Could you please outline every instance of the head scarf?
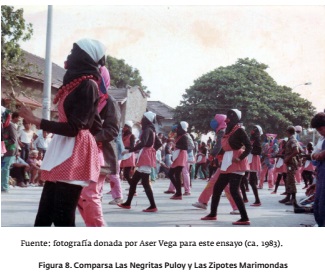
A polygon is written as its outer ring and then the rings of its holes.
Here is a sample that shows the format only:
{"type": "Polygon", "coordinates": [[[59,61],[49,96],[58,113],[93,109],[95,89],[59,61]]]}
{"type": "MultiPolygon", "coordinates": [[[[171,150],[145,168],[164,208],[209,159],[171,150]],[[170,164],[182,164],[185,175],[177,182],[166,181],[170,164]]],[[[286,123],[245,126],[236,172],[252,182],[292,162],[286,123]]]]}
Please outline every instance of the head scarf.
{"type": "Polygon", "coordinates": [[[302,127],[298,125],[296,127],[295,125],[295,130],[297,133],[301,133],[302,131],[302,127]]]}
{"type": "Polygon", "coordinates": [[[225,121],[227,117],[227,116],[223,114],[216,114],[214,118],[210,123],[211,128],[217,133],[219,131],[226,128],[227,127],[227,123],[226,125],[225,121]]]}
{"type": "Polygon", "coordinates": [[[129,127],[130,128],[134,127],[133,126],[133,122],[130,120],[129,120],[125,122],[125,125],[129,127]]]}
{"type": "Polygon", "coordinates": [[[262,126],[257,125],[253,126],[256,127],[258,130],[260,135],[263,135],[263,131],[261,127],[262,126]]]}
{"type": "Polygon", "coordinates": [[[155,128],[153,124],[155,122],[156,114],[150,111],[146,112],[145,112],[141,121],[141,124],[143,129],[146,128],[151,128],[155,133],[155,128]]]}
{"type": "Polygon", "coordinates": [[[100,69],[101,77],[100,88],[100,92],[103,94],[107,94],[107,90],[110,86],[110,75],[108,70],[105,66],[101,66],[100,69]]]}
{"type": "Polygon", "coordinates": [[[180,127],[181,126],[183,130],[187,132],[189,124],[185,121],[181,121],[180,123],[180,127]]]}
{"type": "Polygon", "coordinates": [[[241,111],[240,111],[237,109],[232,109],[227,112],[227,119],[229,119],[229,120],[227,124],[226,133],[229,133],[239,122],[241,118],[241,111]]]}
{"type": "MultiPolygon", "coordinates": [[[[238,122],[241,118],[242,114],[240,110],[236,109],[231,109],[230,111],[234,112],[236,115],[238,119],[238,122]]],[[[228,113],[227,114],[228,116],[228,113]]]]}
{"type": "Polygon", "coordinates": [[[67,71],[63,79],[63,85],[64,85],[81,76],[86,75],[92,75],[98,80],[101,78],[99,70],[99,63],[105,56],[105,52],[103,44],[98,41],[89,39],[83,39],[73,44],[73,49],[72,47],[71,53],[67,58],[65,65],[67,71]]]}
{"type": "Polygon", "coordinates": [[[178,136],[180,136],[186,133],[188,128],[188,123],[184,121],[179,122],[175,127],[175,130],[178,136]]]}
{"type": "Polygon", "coordinates": [[[155,117],[156,119],[156,114],[150,111],[146,112],[145,111],[144,116],[152,123],[154,123],[155,117]]]}
{"type": "Polygon", "coordinates": [[[108,96],[107,89],[109,88],[110,82],[110,76],[108,70],[105,66],[101,66],[103,67],[100,67],[101,79],[101,81],[99,85],[99,94],[98,111],[100,113],[102,109],[103,109],[107,102],[108,96]]]}
{"type": "Polygon", "coordinates": [[[99,63],[99,62],[103,57],[105,55],[106,49],[105,45],[99,41],[92,39],[85,38],[76,42],[77,45],[83,50],[97,63],[99,63]]]}

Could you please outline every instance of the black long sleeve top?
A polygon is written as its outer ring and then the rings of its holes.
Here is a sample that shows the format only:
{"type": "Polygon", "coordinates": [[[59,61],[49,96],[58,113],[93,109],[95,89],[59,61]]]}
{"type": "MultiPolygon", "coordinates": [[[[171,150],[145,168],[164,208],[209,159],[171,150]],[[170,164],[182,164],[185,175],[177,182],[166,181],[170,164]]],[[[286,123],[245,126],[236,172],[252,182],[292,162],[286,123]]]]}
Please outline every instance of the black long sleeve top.
{"type": "MultiPolygon", "coordinates": [[[[150,127],[146,127],[143,131],[140,137],[140,142],[133,148],[129,149],[129,152],[133,152],[138,151],[145,147],[151,147],[154,143],[154,138],[155,134],[154,130],[150,127]]],[[[155,138],[157,138],[156,136],[155,138]]]]}
{"type": "Polygon", "coordinates": [[[107,103],[100,113],[100,116],[103,122],[102,125],[102,130],[98,132],[95,136],[96,141],[99,142],[110,142],[114,140],[115,140],[119,133],[121,114],[119,108],[119,107],[115,99],[111,96],[109,96],[108,100],[107,98],[107,103]]]}
{"type": "Polygon", "coordinates": [[[256,155],[261,155],[262,151],[262,146],[260,138],[260,136],[253,136],[251,139],[252,143],[252,147],[251,154],[256,155]]]}
{"type": "Polygon", "coordinates": [[[124,148],[129,150],[134,148],[135,144],[135,137],[132,133],[128,131],[128,133],[122,137],[129,136],[130,134],[130,146],[124,146],[126,147],[124,148]]]}
{"type": "Polygon", "coordinates": [[[74,137],[78,135],[79,130],[85,129],[89,129],[92,134],[94,135],[101,130],[101,120],[99,116],[97,108],[98,100],[98,89],[97,85],[94,81],[90,80],[85,80],[80,83],[80,85],[67,96],[63,104],[65,113],[67,118],[67,122],[61,122],[51,121],[43,119],[41,121],[40,128],[44,130],[52,133],[69,137],[74,137]]]}
{"type": "Polygon", "coordinates": [[[102,120],[102,130],[100,131],[94,136],[96,141],[102,143],[104,160],[105,160],[107,166],[109,166],[113,172],[112,174],[117,174],[118,170],[118,155],[117,146],[115,140],[119,134],[121,113],[120,112],[119,107],[115,99],[110,95],[106,104],[99,114],[102,120]]]}
{"type": "Polygon", "coordinates": [[[187,150],[188,148],[188,144],[187,140],[188,136],[187,138],[186,134],[182,135],[177,141],[175,147],[178,149],[183,150],[187,150]]]}
{"type": "Polygon", "coordinates": [[[239,157],[239,159],[242,160],[246,157],[248,156],[252,149],[252,145],[251,144],[248,136],[246,132],[241,128],[238,128],[229,138],[229,144],[233,150],[237,150],[243,147],[244,145],[245,149],[244,151],[239,157]]]}

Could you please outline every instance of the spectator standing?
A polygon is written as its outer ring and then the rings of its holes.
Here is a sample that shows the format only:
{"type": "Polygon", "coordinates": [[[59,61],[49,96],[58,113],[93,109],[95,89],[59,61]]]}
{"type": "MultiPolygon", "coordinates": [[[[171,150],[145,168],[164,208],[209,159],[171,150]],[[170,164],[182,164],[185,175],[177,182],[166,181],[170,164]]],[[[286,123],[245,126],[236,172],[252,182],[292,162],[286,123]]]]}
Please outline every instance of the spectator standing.
{"type": "Polygon", "coordinates": [[[316,129],[321,136],[316,145],[313,153],[311,159],[317,161],[316,176],[316,190],[314,204],[313,209],[314,207],[314,214],[316,222],[319,227],[325,227],[325,113],[322,112],[317,114],[312,118],[311,123],[311,127],[316,129]]]}
{"type": "Polygon", "coordinates": [[[285,183],[286,191],[286,197],[278,202],[283,203],[287,205],[292,205],[293,203],[296,199],[296,195],[297,191],[296,186],[295,173],[298,167],[298,163],[296,157],[298,155],[299,151],[298,146],[298,142],[295,136],[295,129],[293,126],[289,126],[286,131],[287,136],[288,140],[285,147],[284,162],[286,164],[287,168],[287,174],[285,183]]]}
{"type": "Polygon", "coordinates": [[[5,145],[5,152],[1,158],[1,192],[8,193],[9,191],[9,182],[10,168],[13,162],[14,162],[15,156],[17,152],[18,147],[17,136],[17,131],[15,125],[11,121],[11,116],[10,112],[7,108],[2,115],[2,125],[1,136],[3,141],[5,145]]]}
{"type": "Polygon", "coordinates": [[[35,133],[31,128],[31,123],[28,123],[24,118],[23,123],[24,128],[19,131],[18,134],[18,143],[22,150],[21,151],[21,158],[25,161],[27,161],[29,157],[29,152],[31,148],[32,150],[32,143],[35,133]]]}

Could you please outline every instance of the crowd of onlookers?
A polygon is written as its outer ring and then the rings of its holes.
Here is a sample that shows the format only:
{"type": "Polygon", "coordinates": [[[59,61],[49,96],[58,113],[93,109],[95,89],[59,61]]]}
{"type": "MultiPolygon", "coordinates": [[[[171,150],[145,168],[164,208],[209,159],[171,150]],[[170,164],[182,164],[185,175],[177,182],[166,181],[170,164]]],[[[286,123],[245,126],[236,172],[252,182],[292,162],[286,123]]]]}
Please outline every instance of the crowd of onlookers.
{"type": "MultiPolygon", "coordinates": [[[[11,155],[7,156],[2,150],[2,156],[10,158],[8,165],[9,171],[9,175],[8,179],[11,185],[20,187],[37,186],[41,186],[44,184],[40,179],[40,169],[44,155],[51,140],[52,135],[45,131],[34,129],[30,123],[26,123],[19,115],[17,112],[14,112],[9,115],[9,126],[10,130],[7,142],[7,147],[13,146],[15,144],[9,144],[10,140],[16,140],[15,147],[12,151],[11,155]]],[[[3,147],[6,151],[6,146],[3,147]]]]}

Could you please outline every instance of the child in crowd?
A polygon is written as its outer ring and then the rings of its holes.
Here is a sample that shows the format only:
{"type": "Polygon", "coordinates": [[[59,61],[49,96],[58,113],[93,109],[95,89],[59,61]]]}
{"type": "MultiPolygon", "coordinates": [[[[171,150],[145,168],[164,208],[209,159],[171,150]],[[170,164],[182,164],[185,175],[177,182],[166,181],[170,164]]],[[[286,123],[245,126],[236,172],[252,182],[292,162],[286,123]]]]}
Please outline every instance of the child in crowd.
{"type": "Polygon", "coordinates": [[[39,185],[38,181],[40,177],[40,169],[42,160],[41,159],[42,156],[39,156],[39,152],[37,150],[33,150],[31,151],[30,151],[28,160],[27,161],[30,167],[30,186],[37,186],[39,185]]]}

